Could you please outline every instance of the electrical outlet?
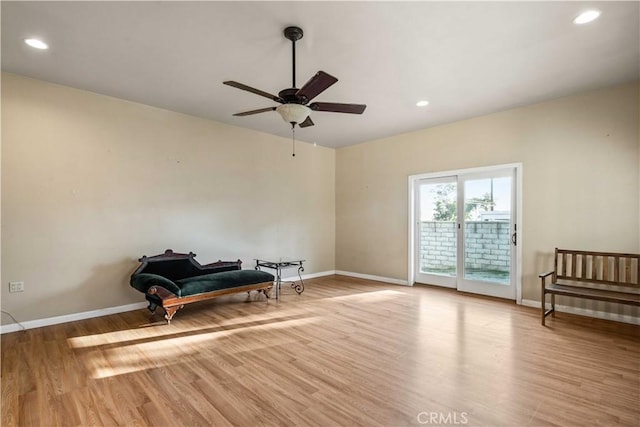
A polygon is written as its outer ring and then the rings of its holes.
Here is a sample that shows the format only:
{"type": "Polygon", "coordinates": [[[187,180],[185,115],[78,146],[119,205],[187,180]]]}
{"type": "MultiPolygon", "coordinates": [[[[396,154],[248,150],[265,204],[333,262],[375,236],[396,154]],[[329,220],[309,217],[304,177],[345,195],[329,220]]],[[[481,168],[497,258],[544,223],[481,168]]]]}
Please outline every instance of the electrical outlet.
{"type": "Polygon", "coordinates": [[[24,292],[24,282],[9,282],[9,292],[11,293],[20,292],[24,292]]]}

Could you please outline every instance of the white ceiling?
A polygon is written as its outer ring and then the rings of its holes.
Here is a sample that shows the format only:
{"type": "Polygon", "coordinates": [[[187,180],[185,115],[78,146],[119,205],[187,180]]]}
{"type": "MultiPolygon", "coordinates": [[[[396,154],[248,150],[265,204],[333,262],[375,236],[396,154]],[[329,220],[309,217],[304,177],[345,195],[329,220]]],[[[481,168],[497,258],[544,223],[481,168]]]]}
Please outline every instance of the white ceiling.
{"type": "Polygon", "coordinates": [[[290,138],[290,128],[275,111],[246,117],[232,117],[233,113],[277,105],[268,99],[221,84],[231,79],[274,94],[291,85],[291,43],[281,35],[285,26],[296,25],[303,28],[305,37],[296,44],[298,88],[320,69],[340,79],[314,101],[364,103],[368,106],[363,116],[322,112],[311,113],[316,126],[297,130],[297,139],[330,147],[339,147],[398,134],[609,85],[636,80],[640,78],[640,2],[152,2],[1,2],[2,70],[290,138]],[[586,7],[602,10],[600,20],[577,27],[571,20],[586,7]],[[22,43],[26,37],[40,37],[51,45],[48,51],[37,51],[22,43]],[[419,108],[414,105],[420,99],[430,100],[430,106],[419,108]]]}

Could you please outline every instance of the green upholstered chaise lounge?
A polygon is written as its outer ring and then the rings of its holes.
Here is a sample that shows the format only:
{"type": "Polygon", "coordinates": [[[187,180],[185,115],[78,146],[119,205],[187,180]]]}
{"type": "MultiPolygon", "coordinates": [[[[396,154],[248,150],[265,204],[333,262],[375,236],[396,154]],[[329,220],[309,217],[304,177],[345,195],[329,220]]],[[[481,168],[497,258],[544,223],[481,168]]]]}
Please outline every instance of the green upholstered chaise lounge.
{"type": "Polygon", "coordinates": [[[169,324],[176,311],[186,304],[233,293],[257,291],[265,294],[269,299],[274,279],[273,275],[264,271],[252,270],[241,270],[241,261],[221,261],[201,266],[195,259],[196,254],[189,252],[188,254],[174,253],[171,249],[167,249],[164,254],[149,257],[144,256],[138,260],[142,263],[131,276],[130,283],[132,287],[145,294],[145,298],[149,301],[149,310],[153,313],[159,305],[165,310],[165,318],[169,324]]]}

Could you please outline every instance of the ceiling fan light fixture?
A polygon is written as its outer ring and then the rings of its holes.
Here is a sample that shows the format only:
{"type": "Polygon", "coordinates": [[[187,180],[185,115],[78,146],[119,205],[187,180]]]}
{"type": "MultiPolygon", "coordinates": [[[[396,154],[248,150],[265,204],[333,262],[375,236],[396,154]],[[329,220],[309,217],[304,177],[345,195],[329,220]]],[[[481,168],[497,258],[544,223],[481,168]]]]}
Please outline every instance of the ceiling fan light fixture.
{"type": "Polygon", "coordinates": [[[298,124],[303,122],[307,118],[311,112],[311,109],[308,107],[300,104],[292,103],[287,103],[277,107],[276,110],[281,116],[285,122],[290,123],[294,123],[298,124]]]}
{"type": "Polygon", "coordinates": [[[291,26],[284,30],[284,37],[292,42],[292,87],[279,91],[277,96],[235,81],[224,81],[223,84],[267,98],[283,105],[252,110],[234,114],[232,116],[247,116],[275,110],[280,114],[284,121],[291,125],[293,143],[295,144],[295,126],[306,128],[315,125],[310,116],[311,111],[330,112],[356,114],[362,114],[367,106],[362,104],[323,102],[314,102],[306,106],[310,101],[337,82],[337,78],[323,71],[319,71],[299,89],[296,87],[295,43],[303,37],[302,28],[291,26]]]}

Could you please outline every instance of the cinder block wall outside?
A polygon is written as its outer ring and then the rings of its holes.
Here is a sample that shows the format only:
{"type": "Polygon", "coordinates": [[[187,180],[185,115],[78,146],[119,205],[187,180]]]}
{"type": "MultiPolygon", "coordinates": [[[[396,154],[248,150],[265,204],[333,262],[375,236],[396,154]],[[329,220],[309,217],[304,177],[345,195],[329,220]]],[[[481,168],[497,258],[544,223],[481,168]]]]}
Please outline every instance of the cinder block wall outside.
{"type": "MultiPolygon", "coordinates": [[[[495,221],[471,221],[466,223],[465,249],[466,268],[473,269],[509,272],[510,258],[510,223],[495,221]]],[[[421,269],[432,271],[442,270],[446,271],[456,267],[456,223],[447,221],[422,221],[420,232],[420,242],[421,250],[420,257],[421,269]]]]}

